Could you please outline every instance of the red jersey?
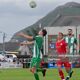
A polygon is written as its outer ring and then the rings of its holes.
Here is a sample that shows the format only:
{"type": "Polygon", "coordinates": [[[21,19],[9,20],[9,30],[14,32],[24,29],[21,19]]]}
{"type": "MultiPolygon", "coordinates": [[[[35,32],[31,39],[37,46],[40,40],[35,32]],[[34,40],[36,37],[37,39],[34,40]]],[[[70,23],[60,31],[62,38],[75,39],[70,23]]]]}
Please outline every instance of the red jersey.
{"type": "Polygon", "coordinates": [[[58,54],[66,54],[66,48],[67,44],[64,39],[60,41],[57,41],[56,44],[56,50],[58,54]]]}

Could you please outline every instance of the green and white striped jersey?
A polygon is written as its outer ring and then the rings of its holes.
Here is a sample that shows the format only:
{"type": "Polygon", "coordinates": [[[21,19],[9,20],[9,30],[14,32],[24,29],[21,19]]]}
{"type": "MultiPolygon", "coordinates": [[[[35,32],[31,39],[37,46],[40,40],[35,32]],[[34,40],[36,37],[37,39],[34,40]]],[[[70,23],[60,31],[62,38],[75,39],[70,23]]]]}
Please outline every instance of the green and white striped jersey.
{"type": "Polygon", "coordinates": [[[43,44],[43,37],[39,35],[39,36],[34,37],[34,42],[33,53],[33,57],[38,58],[42,58],[41,48],[43,44]]]}
{"type": "Polygon", "coordinates": [[[66,36],[65,39],[66,43],[67,43],[70,50],[69,49],[70,53],[69,51],[70,54],[74,54],[75,50],[75,44],[77,44],[77,40],[73,35],[72,37],[66,36]]]}

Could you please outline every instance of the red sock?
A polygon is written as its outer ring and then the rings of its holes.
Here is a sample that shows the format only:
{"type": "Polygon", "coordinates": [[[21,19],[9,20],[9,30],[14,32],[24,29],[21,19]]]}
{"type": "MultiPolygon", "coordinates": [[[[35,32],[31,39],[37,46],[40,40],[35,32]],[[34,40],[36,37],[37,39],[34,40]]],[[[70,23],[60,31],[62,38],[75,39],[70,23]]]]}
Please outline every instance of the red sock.
{"type": "Polygon", "coordinates": [[[66,69],[67,73],[68,71],[68,74],[71,69],[71,64],[69,62],[65,62],[64,65],[66,69]]]}
{"type": "Polygon", "coordinates": [[[59,70],[59,74],[62,80],[63,78],[64,80],[64,75],[62,70],[59,70]]]}

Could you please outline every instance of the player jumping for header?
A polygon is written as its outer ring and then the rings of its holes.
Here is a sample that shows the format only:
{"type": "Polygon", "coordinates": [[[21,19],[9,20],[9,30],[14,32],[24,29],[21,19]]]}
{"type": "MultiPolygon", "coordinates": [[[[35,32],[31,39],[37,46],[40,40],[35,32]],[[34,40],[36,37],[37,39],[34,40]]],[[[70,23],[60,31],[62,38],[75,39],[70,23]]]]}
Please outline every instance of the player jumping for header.
{"type": "Polygon", "coordinates": [[[30,67],[30,71],[34,74],[35,80],[39,80],[38,71],[41,71],[43,74],[43,78],[45,75],[46,70],[42,68],[40,70],[40,66],[42,58],[41,48],[43,44],[44,39],[43,38],[45,35],[46,37],[47,31],[44,29],[43,29],[39,31],[38,35],[34,37],[32,36],[27,35],[27,34],[20,33],[17,35],[24,37],[28,39],[31,39],[35,41],[24,43],[26,44],[30,44],[34,43],[33,54],[33,58],[32,56],[30,67]]]}

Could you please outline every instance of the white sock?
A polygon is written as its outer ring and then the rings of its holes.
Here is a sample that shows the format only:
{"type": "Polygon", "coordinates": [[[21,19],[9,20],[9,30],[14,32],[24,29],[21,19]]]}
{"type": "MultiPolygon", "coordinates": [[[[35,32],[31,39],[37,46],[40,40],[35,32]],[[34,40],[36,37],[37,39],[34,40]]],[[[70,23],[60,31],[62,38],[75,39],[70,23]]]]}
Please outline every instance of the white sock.
{"type": "Polygon", "coordinates": [[[68,75],[67,77],[69,77],[68,75]]]}
{"type": "Polygon", "coordinates": [[[61,79],[64,80],[66,79],[61,79]]]}

